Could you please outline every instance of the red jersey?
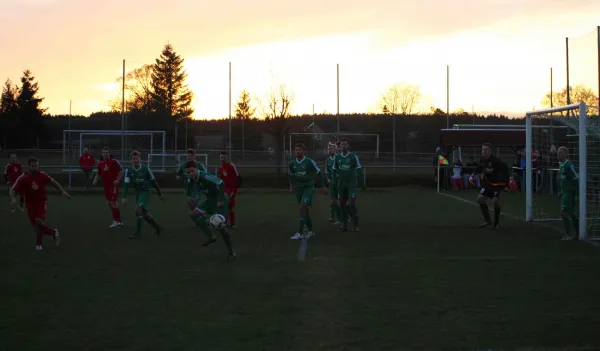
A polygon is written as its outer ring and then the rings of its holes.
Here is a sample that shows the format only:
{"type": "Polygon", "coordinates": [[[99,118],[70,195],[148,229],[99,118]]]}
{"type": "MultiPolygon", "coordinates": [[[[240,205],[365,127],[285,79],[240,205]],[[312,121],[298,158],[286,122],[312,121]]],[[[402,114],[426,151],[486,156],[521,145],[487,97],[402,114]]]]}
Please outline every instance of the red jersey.
{"type": "Polygon", "coordinates": [[[119,162],[115,159],[111,159],[105,160],[100,161],[98,165],[98,175],[102,177],[104,186],[106,187],[113,186],[113,182],[117,179],[118,174],[122,171],[122,167],[119,162]]]}
{"type": "Polygon", "coordinates": [[[16,183],[15,182],[23,172],[22,173],[22,168],[20,164],[18,163],[8,163],[5,169],[5,174],[4,172],[5,179],[8,183],[12,184],[16,183]]]}
{"type": "Polygon", "coordinates": [[[239,173],[237,169],[233,163],[228,163],[226,164],[221,164],[218,169],[218,177],[224,181],[226,189],[231,189],[238,190],[238,181],[239,173]]]}
{"type": "Polygon", "coordinates": [[[80,156],[79,163],[80,166],[84,172],[89,172],[93,171],[93,167],[95,166],[95,160],[91,154],[87,153],[88,154],[83,154],[80,156]]]}
{"type": "Polygon", "coordinates": [[[21,175],[12,186],[12,189],[17,193],[25,197],[26,204],[38,204],[47,201],[46,184],[50,183],[52,179],[47,173],[40,171],[34,173],[28,172],[21,175]]]}

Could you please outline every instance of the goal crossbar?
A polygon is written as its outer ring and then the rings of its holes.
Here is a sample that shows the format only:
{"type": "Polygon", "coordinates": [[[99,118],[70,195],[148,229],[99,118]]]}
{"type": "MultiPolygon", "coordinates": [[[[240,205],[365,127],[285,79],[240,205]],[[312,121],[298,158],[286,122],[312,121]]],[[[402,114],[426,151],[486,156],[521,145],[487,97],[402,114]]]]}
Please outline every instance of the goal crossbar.
{"type": "MultiPolygon", "coordinates": [[[[534,221],[533,214],[533,180],[532,171],[533,157],[532,153],[533,149],[533,116],[540,115],[545,115],[558,112],[571,111],[577,111],[579,135],[586,136],[588,123],[587,118],[587,108],[585,103],[571,104],[566,106],[526,112],[526,215],[526,220],[530,222],[534,221]]],[[[587,238],[587,158],[587,137],[580,137],[578,141],[579,157],[579,239],[584,240],[587,238]]]]}

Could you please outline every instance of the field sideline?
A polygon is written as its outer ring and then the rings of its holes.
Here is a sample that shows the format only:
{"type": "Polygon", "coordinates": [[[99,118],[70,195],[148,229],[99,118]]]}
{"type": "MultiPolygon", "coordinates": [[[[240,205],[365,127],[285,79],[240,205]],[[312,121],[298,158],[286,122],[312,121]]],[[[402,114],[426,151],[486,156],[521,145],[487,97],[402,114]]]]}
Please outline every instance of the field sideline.
{"type": "MultiPolygon", "coordinates": [[[[0,236],[0,265],[4,277],[0,284],[3,303],[0,308],[0,340],[6,350],[64,349],[69,350],[320,350],[479,349],[600,348],[600,282],[595,278],[600,261],[600,249],[583,243],[558,241],[559,233],[542,226],[528,225],[517,219],[503,217],[500,231],[475,229],[482,216],[472,204],[436,194],[433,189],[406,187],[358,193],[362,232],[341,233],[328,221],[328,196],[316,195],[314,219],[316,236],[308,241],[305,261],[297,261],[301,242],[288,240],[297,227],[297,209],[292,194],[278,190],[243,190],[238,197],[238,228],[231,231],[239,260],[232,263],[222,261],[227,253],[221,240],[207,248],[200,247],[204,235],[189,220],[181,191],[169,191],[165,203],[153,196],[150,207],[157,220],[166,228],[165,236],[158,238],[145,226],[142,241],[127,241],[133,229],[133,208],[124,209],[125,227],[109,231],[110,215],[100,195],[75,195],[72,201],[52,195],[49,204],[49,224],[60,228],[64,244],[57,249],[47,237],[43,251],[35,252],[32,232],[23,213],[10,213],[6,196],[1,197],[0,218],[6,227],[0,236]]],[[[476,192],[459,192],[465,199],[474,200],[476,192]]],[[[507,203],[517,202],[519,194],[507,194],[507,203]]],[[[518,216],[521,210],[515,207],[505,212],[518,216]]]]}

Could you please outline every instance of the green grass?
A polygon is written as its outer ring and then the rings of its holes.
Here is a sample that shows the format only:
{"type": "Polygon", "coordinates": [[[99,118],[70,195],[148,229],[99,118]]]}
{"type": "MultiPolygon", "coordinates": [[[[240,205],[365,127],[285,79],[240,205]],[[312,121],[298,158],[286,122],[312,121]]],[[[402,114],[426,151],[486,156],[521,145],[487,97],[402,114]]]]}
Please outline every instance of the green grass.
{"type": "MultiPolygon", "coordinates": [[[[309,240],[306,262],[296,260],[300,243],[287,239],[295,232],[298,215],[293,197],[290,193],[249,191],[238,196],[238,228],[232,233],[239,260],[232,263],[223,262],[226,252],[222,240],[207,248],[199,247],[204,237],[190,222],[181,193],[172,193],[163,204],[155,196],[150,204],[156,218],[167,230],[164,237],[156,238],[147,226],[141,241],[128,241],[133,222],[132,208],[124,210],[125,228],[109,231],[110,215],[100,195],[76,196],[70,201],[54,196],[49,199],[49,224],[60,228],[64,243],[59,249],[46,237],[44,251],[35,252],[33,234],[23,213],[10,213],[7,201],[0,202],[0,218],[4,224],[0,240],[0,265],[3,279],[0,284],[0,349],[17,350],[355,350],[531,348],[586,346],[600,348],[600,281],[598,277],[600,249],[584,243],[557,241],[559,234],[545,227],[526,225],[518,220],[503,218],[501,231],[475,229],[482,219],[476,206],[434,193],[431,189],[406,188],[358,194],[362,232],[341,233],[328,221],[328,198],[322,194],[316,197],[314,220],[317,236],[309,240]]],[[[460,192],[461,196],[474,199],[476,192],[460,192]]]]}

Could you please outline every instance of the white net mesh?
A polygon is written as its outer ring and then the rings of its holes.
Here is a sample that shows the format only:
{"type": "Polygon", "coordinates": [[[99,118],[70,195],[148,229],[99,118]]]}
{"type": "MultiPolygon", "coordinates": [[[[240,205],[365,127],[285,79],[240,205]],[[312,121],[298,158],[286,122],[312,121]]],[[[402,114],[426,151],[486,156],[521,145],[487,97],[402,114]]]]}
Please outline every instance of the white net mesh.
{"type": "MultiPolygon", "coordinates": [[[[586,182],[586,197],[587,219],[586,231],[588,239],[596,239],[600,237],[600,125],[597,117],[588,117],[587,137],[579,133],[579,108],[571,109],[573,110],[554,113],[540,113],[531,115],[532,129],[531,135],[532,149],[532,201],[531,205],[533,220],[538,221],[561,221],[560,196],[560,176],[558,171],[560,166],[557,153],[558,147],[565,146],[569,151],[569,159],[574,165],[577,171],[581,171],[580,154],[580,138],[586,138],[585,163],[587,167],[587,178],[581,180],[586,182]]],[[[576,210],[580,209],[578,202],[576,210]]]]}

